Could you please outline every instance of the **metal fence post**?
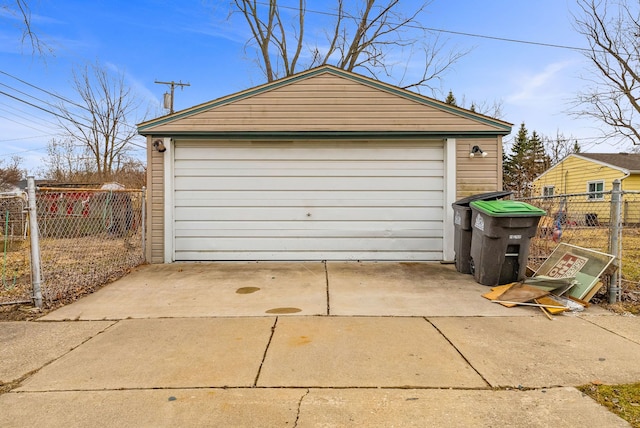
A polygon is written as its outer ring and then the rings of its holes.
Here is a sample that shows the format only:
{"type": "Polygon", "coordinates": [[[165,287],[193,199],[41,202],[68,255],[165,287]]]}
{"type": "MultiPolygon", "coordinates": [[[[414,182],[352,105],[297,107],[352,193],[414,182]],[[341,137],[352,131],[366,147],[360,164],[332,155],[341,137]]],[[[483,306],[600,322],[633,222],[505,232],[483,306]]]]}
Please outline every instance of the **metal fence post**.
{"type": "Polygon", "coordinates": [[[144,261],[147,261],[146,238],[146,187],[143,185],[141,194],[142,198],[141,217],[141,230],[142,250],[144,261]]]}
{"type": "Polygon", "coordinates": [[[621,229],[622,231],[621,220],[621,204],[622,200],[621,195],[621,181],[617,178],[613,183],[611,198],[610,238],[610,243],[609,253],[615,256],[613,263],[615,269],[611,276],[611,281],[609,287],[609,295],[608,300],[610,304],[614,303],[620,300],[621,288],[619,284],[620,280],[621,258],[620,243],[621,229]]]}
{"type": "Polygon", "coordinates": [[[34,304],[39,308],[42,308],[43,302],[41,288],[41,277],[40,254],[39,232],[37,218],[37,213],[34,177],[28,177],[27,180],[28,204],[29,220],[31,261],[32,283],[34,304]]]}

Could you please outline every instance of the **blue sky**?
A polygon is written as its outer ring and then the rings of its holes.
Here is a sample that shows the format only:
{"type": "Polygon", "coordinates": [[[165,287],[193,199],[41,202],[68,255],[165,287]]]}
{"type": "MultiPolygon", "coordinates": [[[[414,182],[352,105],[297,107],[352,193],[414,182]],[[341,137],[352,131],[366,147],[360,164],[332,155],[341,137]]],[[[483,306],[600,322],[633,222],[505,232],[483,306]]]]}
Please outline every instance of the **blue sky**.
{"type": "MultiPolygon", "coordinates": [[[[192,86],[176,91],[175,109],[179,110],[263,83],[264,79],[253,61],[253,53],[244,49],[249,31],[239,17],[228,19],[229,1],[199,0],[31,0],[33,28],[54,53],[43,58],[32,55],[28,44],[20,45],[19,21],[0,11],[0,73],[0,83],[0,90],[45,106],[42,102],[16,92],[18,90],[44,101],[53,102],[52,97],[10,77],[15,76],[30,84],[72,99],[79,99],[70,88],[72,66],[98,61],[113,71],[124,73],[127,82],[154,116],[162,113],[161,102],[166,86],[154,84],[155,80],[188,82],[192,86]]],[[[584,151],[611,152],[626,150],[630,145],[598,143],[597,122],[573,119],[565,113],[573,96],[583,83],[579,76],[584,73],[587,62],[581,54],[573,50],[444,33],[438,35],[448,48],[471,50],[442,77],[440,100],[451,90],[459,101],[491,104],[495,101],[502,102],[502,119],[514,124],[514,134],[523,120],[529,130],[554,138],[558,132],[579,139],[584,151]]],[[[566,46],[585,47],[587,42],[572,28],[571,11],[576,9],[574,0],[491,0],[484,2],[469,0],[434,0],[421,17],[426,27],[448,31],[566,46]]],[[[59,132],[54,116],[0,94],[0,161],[18,154],[31,174],[36,174],[49,140],[59,132]]],[[[307,0],[310,10],[330,10],[333,0],[307,0]]],[[[314,30],[320,31],[322,15],[308,13],[308,22],[314,30]]],[[[401,2],[411,6],[412,0],[401,2]]]]}

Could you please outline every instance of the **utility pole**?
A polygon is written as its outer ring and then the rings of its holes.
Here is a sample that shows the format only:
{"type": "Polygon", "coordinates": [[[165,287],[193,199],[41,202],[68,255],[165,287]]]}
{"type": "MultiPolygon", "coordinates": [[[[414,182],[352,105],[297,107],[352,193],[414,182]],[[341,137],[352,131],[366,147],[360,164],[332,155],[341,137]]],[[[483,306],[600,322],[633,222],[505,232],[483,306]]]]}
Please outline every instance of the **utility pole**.
{"type": "Polygon", "coordinates": [[[186,86],[190,86],[190,83],[185,83],[172,81],[168,82],[159,81],[155,81],[156,84],[161,84],[170,85],[170,93],[164,93],[164,108],[169,109],[170,114],[174,113],[174,91],[176,86],[179,86],[182,90],[186,86]]]}

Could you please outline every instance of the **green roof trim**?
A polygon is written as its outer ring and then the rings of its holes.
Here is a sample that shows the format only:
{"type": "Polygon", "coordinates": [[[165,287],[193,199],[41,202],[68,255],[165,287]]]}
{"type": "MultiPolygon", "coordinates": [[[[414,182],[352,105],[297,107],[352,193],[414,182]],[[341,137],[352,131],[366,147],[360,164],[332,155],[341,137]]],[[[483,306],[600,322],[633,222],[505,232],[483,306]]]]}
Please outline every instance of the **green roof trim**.
{"type": "Polygon", "coordinates": [[[477,138],[494,137],[500,135],[507,135],[509,132],[502,133],[498,131],[471,131],[465,132],[455,131],[451,132],[435,131],[414,132],[404,131],[377,131],[373,132],[361,131],[309,131],[303,132],[293,131],[247,132],[243,131],[237,132],[211,132],[203,131],[191,132],[178,131],[174,132],[165,132],[154,134],[150,132],[142,135],[153,135],[178,139],[263,139],[267,140],[290,139],[375,139],[396,138],[413,139],[436,138],[440,139],[453,138],[477,138]]]}
{"type": "Polygon", "coordinates": [[[378,81],[328,65],[324,65],[316,68],[234,94],[226,96],[165,116],[147,121],[138,125],[138,132],[143,135],[149,135],[143,131],[153,127],[158,126],[214,108],[257,95],[311,77],[326,73],[330,73],[419,103],[425,105],[436,108],[498,128],[494,134],[505,135],[511,133],[511,124],[457,107],[449,105],[416,93],[378,81]]]}

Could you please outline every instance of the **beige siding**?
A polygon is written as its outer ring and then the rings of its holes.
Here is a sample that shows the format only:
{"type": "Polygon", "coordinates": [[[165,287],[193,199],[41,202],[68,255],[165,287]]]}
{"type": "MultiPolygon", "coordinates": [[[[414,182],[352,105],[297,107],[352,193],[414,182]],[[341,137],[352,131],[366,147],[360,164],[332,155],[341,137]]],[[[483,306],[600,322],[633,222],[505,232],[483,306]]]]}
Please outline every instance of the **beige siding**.
{"type": "Polygon", "coordinates": [[[325,73],[215,107],[151,128],[153,133],[172,132],[231,132],[235,131],[258,132],[334,131],[338,132],[361,131],[374,132],[378,131],[441,132],[472,132],[495,131],[497,127],[466,116],[460,111],[445,105],[438,108],[329,73],[325,73]]]}
{"type": "MultiPolygon", "coordinates": [[[[148,193],[147,216],[148,221],[147,228],[147,234],[148,238],[146,247],[147,261],[151,263],[164,263],[164,155],[152,149],[148,149],[148,168],[147,173],[148,193]]],[[[147,140],[147,146],[151,148],[151,142],[152,138],[150,135],[147,140]]]]}
{"type": "Polygon", "coordinates": [[[502,162],[501,137],[490,137],[492,138],[472,139],[457,139],[457,167],[456,176],[457,198],[461,198],[475,194],[480,193],[502,190],[502,162]],[[483,151],[487,153],[487,157],[475,157],[471,158],[469,155],[473,146],[478,145],[483,151]]]}
{"type": "MultiPolygon", "coordinates": [[[[456,178],[456,199],[479,193],[501,190],[502,186],[502,179],[501,175],[502,165],[501,137],[478,139],[457,139],[456,160],[457,165],[456,178]],[[479,157],[470,158],[469,154],[473,145],[478,145],[488,154],[485,158],[479,157]]],[[[149,238],[147,246],[148,261],[152,263],[164,263],[164,190],[163,155],[151,149],[150,153],[148,174],[149,192],[148,216],[150,220],[148,226],[148,234],[149,238]]]]}
{"type": "MultiPolygon", "coordinates": [[[[510,130],[510,124],[461,109],[388,85],[326,66],[327,70],[313,71],[251,89],[141,124],[141,132],[148,137],[149,146],[153,138],[162,138],[174,134],[198,133],[204,139],[207,133],[255,133],[269,139],[269,133],[290,133],[292,142],[312,138],[307,133],[370,133],[380,137],[392,137],[391,133],[412,133],[454,138],[457,144],[456,161],[456,194],[458,198],[477,193],[500,190],[502,186],[502,158],[501,135],[510,130]],[[469,158],[469,152],[475,144],[488,153],[487,157],[469,158]],[[478,139],[479,134],[487,136],[478,139]]],[[[162,263],[164,259],[164,155],[152,150],[148,154],[148,229],[147,258],[152,263],[162,263]]],[[[326,140],[322,144],[332,144],[326,140]]]]}

